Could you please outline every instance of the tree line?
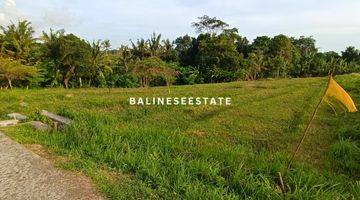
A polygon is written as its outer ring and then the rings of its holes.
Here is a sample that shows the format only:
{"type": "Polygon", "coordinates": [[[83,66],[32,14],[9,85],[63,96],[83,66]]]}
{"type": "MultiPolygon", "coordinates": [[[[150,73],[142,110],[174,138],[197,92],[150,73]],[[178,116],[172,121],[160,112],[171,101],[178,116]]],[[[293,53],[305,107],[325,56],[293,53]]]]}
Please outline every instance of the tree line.
{"type": "Polygon", "coordinates": [[[273,37],[259,36],[250,43],[247,38],[240,35],[237,28],[232,28],[225,22],[217,18],[204,15],[192,24],[198,35],[194,37],[186,35],[177,38],[173,41],[162,38],[161,34],[153,33],[149,39],[139,39],[135,41],[131,41],[131,45],[123,45],[117,49],[111,48],[110,40],[100,40],[89,42],[71,33],[67,33],[63,30],[43,32],[40,38],[34,38],[34,30],[30,22],[25,20],[5,26],[1,26],[0,41],[0,86],[10,88],[19,87],[142,87],[178,84],[193,84],[227,82],[241,80],[254,80],[268,78],[307,77],[327,75],[331,68],[336,65],[338,74],[360,72],[360,51],[354,47],[348,47],[339,54],[333,51],[325,52],[319,52],[314,38],[302,36],[298,38],[290,37],[281,34],[273,37]]]}

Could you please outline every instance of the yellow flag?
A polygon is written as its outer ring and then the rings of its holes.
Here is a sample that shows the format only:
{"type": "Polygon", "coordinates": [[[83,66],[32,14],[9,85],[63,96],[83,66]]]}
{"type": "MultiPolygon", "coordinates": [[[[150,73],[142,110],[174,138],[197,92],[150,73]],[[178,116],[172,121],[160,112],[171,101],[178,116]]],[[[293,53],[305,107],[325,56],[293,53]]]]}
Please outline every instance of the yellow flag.
{"type": "Polygon", "coordinates": [[[353,101],[347,92],[331,77],[330,77],[327,90],[325,96],[328,97],[332,97],[336,99],[342,103],[348,110],[350,112],[356,112],[357,110],[357,109],[353,101]]]}

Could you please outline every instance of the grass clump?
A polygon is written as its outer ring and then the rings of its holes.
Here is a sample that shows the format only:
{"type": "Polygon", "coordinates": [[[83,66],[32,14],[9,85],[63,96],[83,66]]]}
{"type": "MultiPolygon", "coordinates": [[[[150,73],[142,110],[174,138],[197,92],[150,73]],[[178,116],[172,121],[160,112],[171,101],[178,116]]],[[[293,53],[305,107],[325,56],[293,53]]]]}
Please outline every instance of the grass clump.
{"type": "Polygon", "coordinates": [[[350,140],[342,140],[338,142],[337,142],[330,147],[330,153],[329,151],[330,156],[331,164],[333,168],[351,176],[359,176],[360,166],[360,149],[358,145],[350,140]]]}

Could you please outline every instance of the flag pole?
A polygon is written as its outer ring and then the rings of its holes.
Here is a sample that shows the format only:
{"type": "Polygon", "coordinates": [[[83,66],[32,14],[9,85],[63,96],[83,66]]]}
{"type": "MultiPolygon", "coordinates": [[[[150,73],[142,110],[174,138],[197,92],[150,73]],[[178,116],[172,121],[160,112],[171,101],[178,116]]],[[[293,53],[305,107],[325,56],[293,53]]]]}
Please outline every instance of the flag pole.
{"type": "Polygon", "coordinates": [[[294,159],[300,148],[304,140],[307,135],[313,121],[320,107],[320,106],[324,99],[328,90],[330,81],[332,77],[336,67],[336,66],[335,62],[334,65],[332,69],[329,73],[327,86],[320,100],[316,106],[314,112],[313,112],[309,121],[300,140],[297,145],[297,146],[290,159],[288,162],[286,170],[284,172],[283,177],[279,171],[279,173],[280,187],[284,195],[286,192],[283,179],[284,179],[288,172],[294,159]]]}
{"type": "Polygon", "coordinates": [[[325,91],[324,92],[320,100],[315,108],[315,109],[308,123],[300,140],[297,146],[297,147],[293,153],[290,160],[289,161],[286,169],[283,176],[285,177],[287,173],[291,166],[292,162],[293,161],[301,146],[306,136],[307,135],[311,125],[320,107],[320,106],[324,99],[326,94],[327,88],[328,90],[330,80],[332,76],[330,73],[328,80],[327,86],[325,91]]]}

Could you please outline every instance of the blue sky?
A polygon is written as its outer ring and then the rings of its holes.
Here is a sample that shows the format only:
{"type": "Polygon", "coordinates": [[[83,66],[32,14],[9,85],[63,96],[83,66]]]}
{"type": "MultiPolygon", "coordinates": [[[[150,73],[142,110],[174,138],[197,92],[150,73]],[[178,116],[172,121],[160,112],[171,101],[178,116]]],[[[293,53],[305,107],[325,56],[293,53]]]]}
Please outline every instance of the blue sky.
{"type": "Polygon", "coordinates": [[[36,30],[38,35],[44,30],[64,28],[67,32],[71,32],[89,40],[98,39],[110,39],[114,49],[123,43],[128,44],[130,39],[136,40],[141,37],[148,38],[152,32],[162,33],[163,37],[172,39],[185,34],[196,35],[191,25],[199,16],[206,14],[210,16],[215,16],[227,22],[233,27],[238,28],[241,35],[246,36],[250,41],[257,36],[264,35],[273,36],[281,33],[297,37],[302,35],[314,37],[321,51],[334,50],[340,52],[350,45],[360,48],[360,0],[354,0],[245,0],[138,0],[15,0],[0,0],[0,25],[8,24],[10,20],[25,19],[31,20],[36,30]]]}

